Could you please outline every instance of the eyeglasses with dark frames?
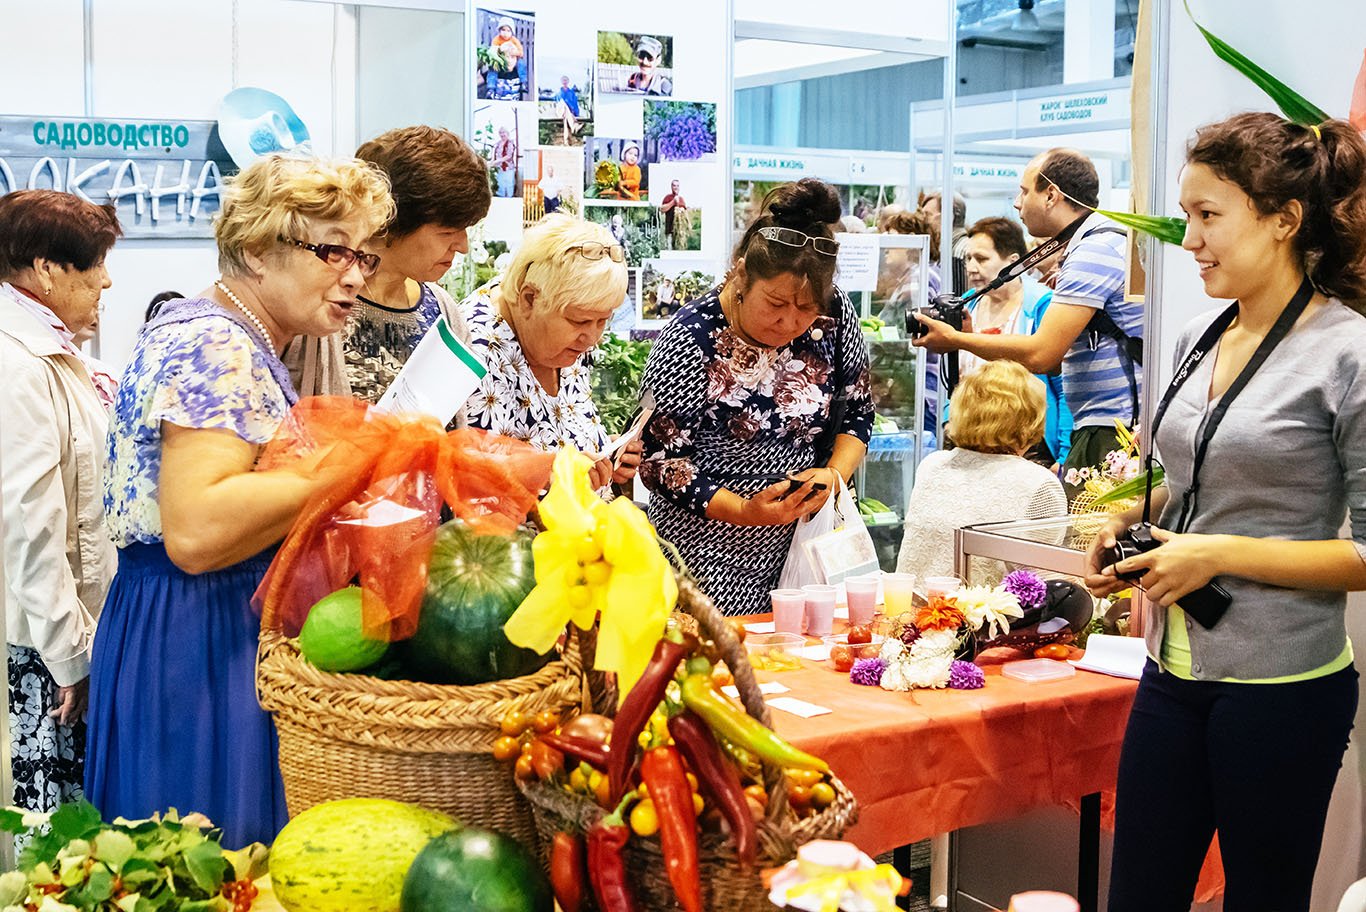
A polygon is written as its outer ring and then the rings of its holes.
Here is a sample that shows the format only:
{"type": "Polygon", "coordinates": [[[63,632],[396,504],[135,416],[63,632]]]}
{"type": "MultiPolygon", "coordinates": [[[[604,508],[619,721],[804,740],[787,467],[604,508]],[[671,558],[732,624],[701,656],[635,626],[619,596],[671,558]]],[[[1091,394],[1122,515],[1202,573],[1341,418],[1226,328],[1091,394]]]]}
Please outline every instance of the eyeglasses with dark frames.
{"type": "Polygon", "coordinates": [[[652,61],[656,59],[655,55],[651,54],[647,51],[641,50],[643,51],[639,51],[637,55],[639,60],[648,60],[652,61]]]}
{"type": "Polygon", "coordinates": [[[625,263],[625,252],[623,246],[618,244],[606,245],[600,243],[590,242],[569,247],[568,251],[577,251],[584,259],[596,261],[608,256],[613,262],[625,263]]]}
{"type": "Polygon", "coordinates": [[[349,269],[352,265],[358,263],[362,276],[368,278],[376,273],[381,261],[380,255],[359,251],[343,245],[327,244],[314,244],[287,237],[280,237],[281,241],[310,251],[327,264],[342,271],[349,269]]]}
{"type": "Polygon", "coordinates": [[[839,248],[839,242],[829,238],[811,236],[799,230],[781,227],[766,227],[761,229],[756,233],[767,240],[788,246],[798,248],[802,247],[809,243],[817,253],[832,257],[837,256],[839,248]]]}

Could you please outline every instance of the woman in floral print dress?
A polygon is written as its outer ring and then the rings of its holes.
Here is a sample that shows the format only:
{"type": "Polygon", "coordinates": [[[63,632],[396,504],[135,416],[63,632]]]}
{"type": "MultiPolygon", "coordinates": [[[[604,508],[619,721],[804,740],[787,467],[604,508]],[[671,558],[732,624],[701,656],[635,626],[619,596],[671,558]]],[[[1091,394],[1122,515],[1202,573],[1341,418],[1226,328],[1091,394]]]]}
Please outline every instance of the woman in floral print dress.
{"type": "Polygon", "coordinates": [[[847,482],[865,454],[874,412],[868,384],[868,352],[851,302],[833,284],[836,248],[830,225],[840,217],[839,199],[830,186],[810,178],[774,189],[737,247],[734,267],[724,284],[684,307],[662,332],[649,357],[641,387],[654,395],[657,412],[646,428],[641,478],[651,490],[649,514],[660,536],[676,545],[703,589],[726,615],[768,611],[768,591],[776,585],[798,519],[818,511],[835,488],[837,474],[847,482]],[[790,478],[803,484],[789,496],[790,478]]]}

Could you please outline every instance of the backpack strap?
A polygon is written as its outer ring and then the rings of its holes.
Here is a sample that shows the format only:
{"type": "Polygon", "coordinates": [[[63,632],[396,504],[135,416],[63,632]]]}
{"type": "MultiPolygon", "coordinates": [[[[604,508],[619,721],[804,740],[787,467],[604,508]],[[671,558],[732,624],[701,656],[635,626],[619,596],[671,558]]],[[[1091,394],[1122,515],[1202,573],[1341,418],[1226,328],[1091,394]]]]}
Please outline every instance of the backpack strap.
{"type": "MultiPolygon", "coordinates": [[[[1143,341],[1141,337],[1130,336],[1123,331],[1105,309],[1101,308],[1092,315],[1084,331],[1093,334],[1093,346],[1099,335],[1116,341],[1121,361],[1130,389],[1132,412],[1131,425],[1136,426],[1139,406],[1136,366],[1143,365],[1143,341]]],[[[1114,225],[1104,225],[1091,229],[1080,237],[1084,238],[1097,234],[1110,234],[1127,235],[1126,231],[1114,225]]]]}

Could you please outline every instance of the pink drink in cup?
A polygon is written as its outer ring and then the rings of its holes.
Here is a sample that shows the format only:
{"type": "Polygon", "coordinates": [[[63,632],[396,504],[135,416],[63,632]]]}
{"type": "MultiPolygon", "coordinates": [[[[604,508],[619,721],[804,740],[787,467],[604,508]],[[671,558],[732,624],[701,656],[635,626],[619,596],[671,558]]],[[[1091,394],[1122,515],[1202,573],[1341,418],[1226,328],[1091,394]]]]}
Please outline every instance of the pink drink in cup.
{"type": "Polygon", "coordinates": [[[848,614],[848,623],[852,626],[868,625],[872,620],[876,610],[879,577],[876,573],[844,579],[844,584],[847,596],[848,614]]]}
{"type": "Polygon", "coordinates": [[[822,637],[831,635],[837,590],[833,585],[810,584],[803,587],[805,602],[806,632],[808,636],[822,637]]]}
{"type": "Polygon", "coordinates": [[[770,595],[774,618],[775,632],[803,634],[805,620],[806,593],[800,589],[772,589],[770,595]]]}

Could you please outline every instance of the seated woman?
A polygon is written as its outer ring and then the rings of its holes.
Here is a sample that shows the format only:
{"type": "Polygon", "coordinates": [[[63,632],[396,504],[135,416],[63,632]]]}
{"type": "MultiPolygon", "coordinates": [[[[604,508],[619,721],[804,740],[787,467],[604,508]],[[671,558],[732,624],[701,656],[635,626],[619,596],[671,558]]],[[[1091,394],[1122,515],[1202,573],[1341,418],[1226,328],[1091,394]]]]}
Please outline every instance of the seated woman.
{"type": "Polygon", "coordinates": [[[768,593],[777,583],[798,520],[820,509],[841,479],[848,480],[865,453],[874,414],[868,379],[869,356],[852,303],[833,283],[837,247],[831,228],[841,215],[838,195],[830,186],[813,178],[773,189],[736,248],[734,264],[724,284],[684,306],[662,332],[649,356],[641,388],[654,395],[657,410],[646,428],[642,478],[652,491],[648,512],[661,537],[676,545],[705,592],[725,614],[740,615],[770,610],[768,593]]]}
{"type": "Polygon", "coordinates": [[[455,256],[468,251],[467,229],[487,215],[491,197],[486,164],[460,137],[447,130],[424,126],[393,129],[361,145],[355,157],[375,166],[388,177],[397,210],[394,220],[364,246],[382,257],[377,272],[367,278],[342,332],[321,339],[301,336],[293,341],[284,355],[300,395],[350,395],[377,404],[424,335],[442,314],[459,338],[467,337],[456,303],[437,282],[450,268],[455,256]]]}
{"type": "Polygon", "coordinates": [[[366,163],[269,156],[232,178],[215,226],[221,276],[195,298],[170,301],[140,332],[115,400],[108,441],[104,502],[110,533],[119,549],[118,565],[95,639],[92,662],[86,795],[106,816],[139,819],[172,806],[205,814],[223,829],[225,846],[271,841],[287,820],[273,722],[256,702],[255,665],[260,621],[249,603],[279,543],[310,496],[330,481],[327,473],[305,468],[254,472],[255,461],[297,398],[279,354],[294,335],[325,335],[340,331],[378,257],[359,248],[386,224],[394,209],[385,176],[366,163]]]}
{"type": "MultiPolygon", "coordinates": [[[[553,214],[529,229],[506,272],[462,304],[473,347],[484,359],[488,372],[463,410],[467,425],[526,441],[547,452],[570,446],[589,455],[601,453],[610,443],[591,397],[590,372],[585,355],[598,344],[613,314],[624,298],[628,281],[624,252],[605,227],[563,214],[553,214]]],[[[592,472],[596,489],[633,480],[640,457],[638,440],[618,454],[616,461],[601,459],[592,472]]]]}
{"type": "MultiPolygon", "coordinates": [[[[990,361],[959,383],[947,431],[957,448],[928,455],[917,469],[915,484],[909,500],[897,570],[916,574],[919,580],[954,573],[954,529],[978,523],[1065,516],[1068,504],[1060,481],[1046,469],[1023,457],[1042,438],[1045,419],[1044,384],[1016,362],[990,361]]],[[[970,568],[970,582],[975,585],[997,585],[1005,574],[1003,563],[975,558],[970,568]]]]}
{"type": "Polygon", "coordinates": [[[116,563],[96,482],[102,469],[108,407],[115,384],[98,382],[99,369],[78,347],[77,336],[95,323],[103,290],[111,285],[104,258],[122,232],[112,206],[98,206],[75,195],[48,190],[22,190],[0,197],[0,364],[8,387],[0,402],[0,424],[4,429],[2,486],[6,640],[8,647],[10,755],[13,759],[13,805],[46,813],[81,796],[91,641],[116,563]]]}

